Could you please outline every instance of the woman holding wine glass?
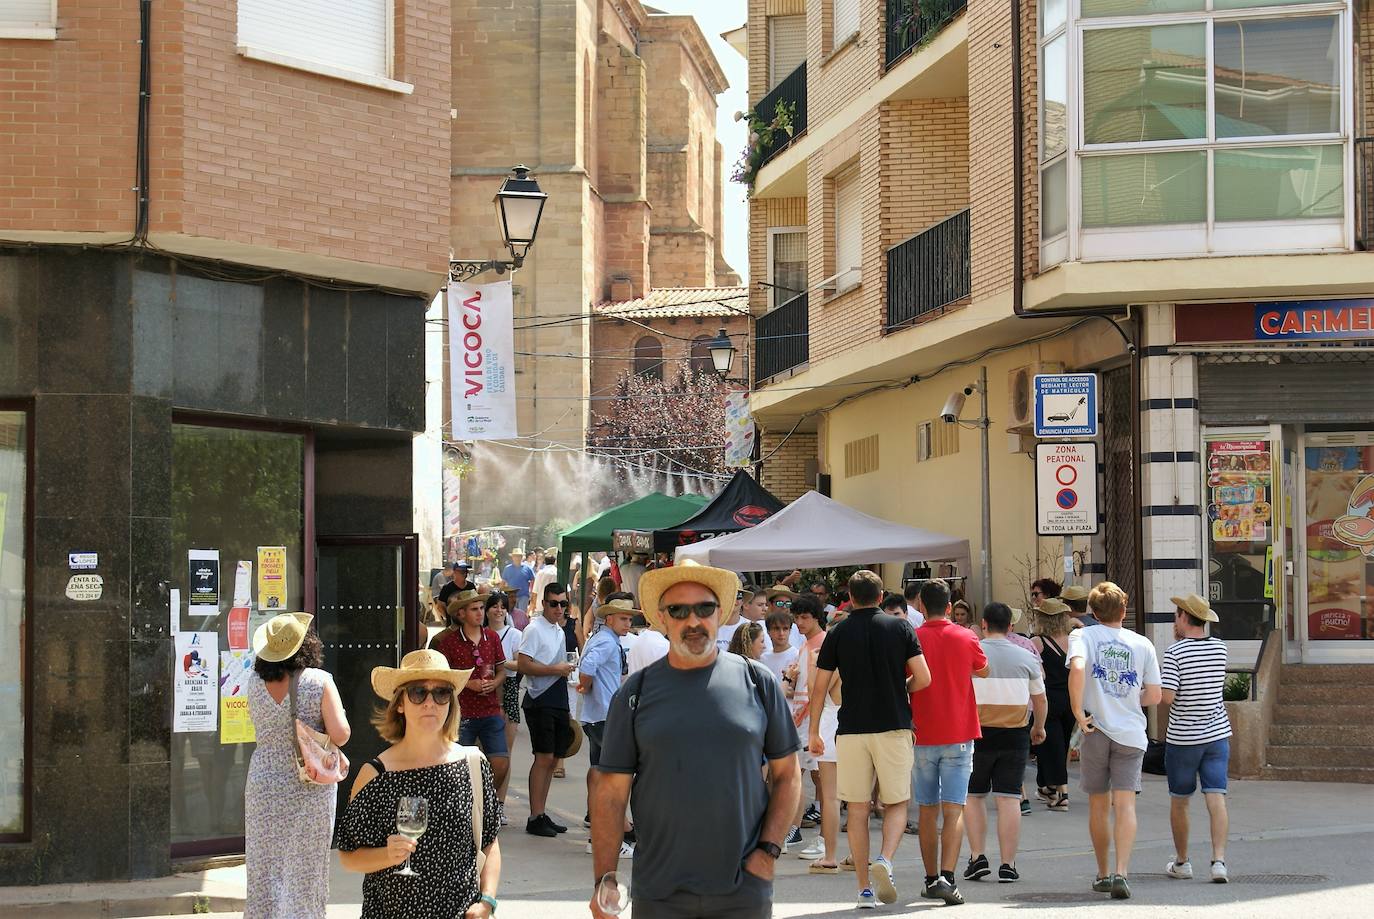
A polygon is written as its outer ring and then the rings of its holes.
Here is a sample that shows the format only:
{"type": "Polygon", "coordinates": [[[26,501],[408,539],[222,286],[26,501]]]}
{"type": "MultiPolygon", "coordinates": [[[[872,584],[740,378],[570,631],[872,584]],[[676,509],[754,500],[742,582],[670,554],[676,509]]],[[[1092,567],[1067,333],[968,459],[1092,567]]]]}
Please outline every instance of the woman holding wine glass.
{"type": "Polygon", "coordinates": [[[387,703],[372,720],[378,731],[392,746],[360,768],[336,837],[343,868],[364,874],[362,919],[435,919],[461,916],[465,919],[489,919],[494,915],[501,865],[498,836],[500,806],[490,766],[480,757],[480,776],[470,771],[469,750],[457,744],[459,716],[457,699],[473,672],[452,670],[442,652],[422,650],[406,654],[399,667],[377,667],[372,672],[372,689],[387,703]],[[474,837],[474,807],[480,807],[480,840],[474,837]],[[474,785],[480,788],[480,804],[474,796],[474,785]]]}

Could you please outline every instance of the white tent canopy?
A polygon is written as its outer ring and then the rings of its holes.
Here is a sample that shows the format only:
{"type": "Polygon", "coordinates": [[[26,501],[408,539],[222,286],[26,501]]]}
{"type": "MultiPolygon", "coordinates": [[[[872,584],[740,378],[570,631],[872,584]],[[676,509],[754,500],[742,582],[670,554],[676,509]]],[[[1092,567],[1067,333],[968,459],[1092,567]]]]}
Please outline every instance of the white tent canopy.
{"type": "Polygon", "coordinates": [[[961,573],[970,571],[970,551],[968,539],[913,528],[866,514],[810,490],[791,504],[753,528],[676,548],[676,562],[687,560],[737,571],[753,571],[829,567],[889,562],[956,561],[961,573]]]}

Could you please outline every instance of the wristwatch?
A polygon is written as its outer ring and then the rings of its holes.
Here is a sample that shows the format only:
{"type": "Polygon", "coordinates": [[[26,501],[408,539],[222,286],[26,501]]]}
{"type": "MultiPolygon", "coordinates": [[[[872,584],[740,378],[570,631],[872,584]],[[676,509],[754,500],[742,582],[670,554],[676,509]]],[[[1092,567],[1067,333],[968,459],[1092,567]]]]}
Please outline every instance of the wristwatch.
{"type": "Polygon", "coordinates": [[[761,841],[756,846],[756,850],[762,851],[770,857],[775,860],[779,859],[782,854],[782,850],[779,845],[771,842],[761,841]]]}
{"type": "Polygon", "coordinates": [[[494,896],[487,894],[483,894],[479,896],[478,901],[484,903],[490,907],[491,913],[494,917],[497,911],[498,901],[494,896]]]}

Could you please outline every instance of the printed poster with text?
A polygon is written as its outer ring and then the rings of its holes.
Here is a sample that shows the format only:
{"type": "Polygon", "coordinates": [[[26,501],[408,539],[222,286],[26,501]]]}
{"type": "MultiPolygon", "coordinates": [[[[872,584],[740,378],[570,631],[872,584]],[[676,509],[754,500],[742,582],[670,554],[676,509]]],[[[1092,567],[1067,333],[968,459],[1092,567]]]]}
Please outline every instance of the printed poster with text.
{"type": "Polygon", "coordinates": [[[258,579],[258,609],[264,610],[284,611],[288,609],[288,598],[286,580],[286,548],[281,546],[258,546],[257,551],[258,579]]]}
{"type": "Polygon", "coordinates": [[[255,733],[249,712],[247,696],[248,677],[252,670],[254,658],[251,652],[240,650],[222,651],[219,681],[220,715],[220,742],[225,745],[255,742],[255,733]]]}
{"type": "Polygon", "coordinates": [[[452,372],[452,439],[468,441],[512,438],[517,436],[513,337],[512,282],[508,279],[487,285],[451,283],[448,289],[448,323],[452,372]]]}
{"type": "Polygon", "coordinates": [[[218,636],[216,632],[180,632],[175,637],[173,733],[207,732],[215,730],[219,708],[217,696],[219,663],[218,636]]]}
{"type": "Polygon", "coordinates": [[[220,588],[220,552],[216,549],[189,549],[188,554],[189,584],[189,616],[211,616],[218,615],[220,588]]]}

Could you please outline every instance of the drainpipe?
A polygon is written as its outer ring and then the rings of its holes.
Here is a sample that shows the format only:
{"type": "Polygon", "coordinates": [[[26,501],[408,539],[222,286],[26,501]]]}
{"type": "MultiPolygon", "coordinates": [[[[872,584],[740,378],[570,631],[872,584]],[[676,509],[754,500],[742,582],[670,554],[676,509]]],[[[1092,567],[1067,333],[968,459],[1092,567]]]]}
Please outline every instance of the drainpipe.
{"type": "MultiPolygon", "coordinates": [[[[1141,513],[1141,440],[1140,403],[1142,391],[1140,347],[1113,317],[1129,309],[1122,307],[1025,311],[1023,302],[1024,266],[1023,246],[1025,217],[1024,208],[1024,118],[1021,53],[1021,0],[1009,0],[1012,84],[1013,256],[1012,301],[1014,317],[1024,319],[1055,318],[1099,318],[1109,323],[1121,336],[1130,361],[1130,397],[1132,474],[1131,489],[1136,531],[1134,562],[1136,581],[1136,630],[1141,631],[1145,624],[1144,539],[1144,517],[1141,513]]],[[[1143,338],[1141,321],[1136,318],[1133,338],[1143,338]]]]}

